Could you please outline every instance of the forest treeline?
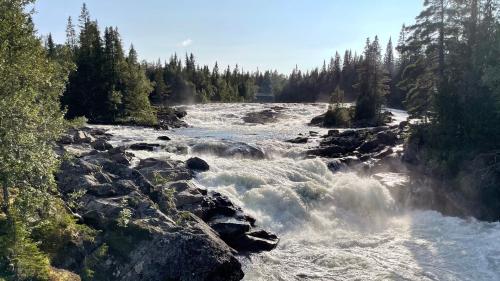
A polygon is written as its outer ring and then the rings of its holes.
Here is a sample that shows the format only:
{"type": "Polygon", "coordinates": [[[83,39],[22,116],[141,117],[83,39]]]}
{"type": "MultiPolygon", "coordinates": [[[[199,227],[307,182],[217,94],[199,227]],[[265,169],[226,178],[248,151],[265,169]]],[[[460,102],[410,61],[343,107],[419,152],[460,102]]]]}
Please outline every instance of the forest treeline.
{"type": "MultiPolygon", "coordinates": [[[[62,105],[67,108],[67,118],[83,116],[96,123],[124,123],[144,125],[155,123],[154,108],[176,104],[213,102],[254,102],[256,95],[271,96],[276,102],[305,102],[328,101],[336,88],[340,88],[345,94],[346,101],[353,101],[359,96],[359,90],[355,86],[363,70],[364,54],[357,54],[347,49],[342,58],[337,52],[328,62],[324,62],[322,67],[304,72],[296,68],[288,75],[281,74],[276,71],[245,71],[238,66],[221,68],[216,61],[213,67],[198,64],[193,54],[185,54],[184,58],[174,54],[165,63],[159,60],[154,63],[139,61],[137,52],[132,45],[126,53],[117,27],[105,27],[102,35],[96,20],[91,19],[89,11],[84,3],[76,27],[70,16],[66,29],[66,43],[57,45],[49,33],[44,43],[49,57],[64,65],[72,66],[67,87],[62,99],[62,105]]],[[[402,107],[405,93],[398,85],[405,65],[395,56],[393,42],[389,39],[383,59],[383,74],[390,86],[385,101],[392,107],[402,107]]],[[[377,49],[380,43],[376,37],[377,49]]]]}

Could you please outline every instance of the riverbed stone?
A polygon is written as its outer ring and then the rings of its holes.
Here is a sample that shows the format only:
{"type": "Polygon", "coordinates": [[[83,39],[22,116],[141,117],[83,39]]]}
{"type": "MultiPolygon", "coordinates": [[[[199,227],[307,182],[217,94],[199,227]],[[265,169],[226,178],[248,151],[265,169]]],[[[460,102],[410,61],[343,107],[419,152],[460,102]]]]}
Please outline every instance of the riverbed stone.
{"type": "Polygon", "coordinates": [[[134,150],[141,150],[148,151],[152,152],[161,147],[161,145],[156,143],[137,143],[130,145],[129,149],[134,150]]]}
{"type": "Polygon", "coordinates": [[[91,143],[92,148],[99,151],[105,151],[113,148],[113,146],[104,139],[97,139],[91,143]]]}
{"type": "Polygon", "coordinates": [[[298,137],[293,139],[287,140],[287,142],[297,144],[304,144],[308,142],[309,138],[307,137],[298,137]]]}
{"type": "Polygon", "coordinates": [[[198,157],[193,157],[189,159],[186,162],[187,167],[192,170],[204,172],[209,170],[209,164],[204,160],[198,157]]]}

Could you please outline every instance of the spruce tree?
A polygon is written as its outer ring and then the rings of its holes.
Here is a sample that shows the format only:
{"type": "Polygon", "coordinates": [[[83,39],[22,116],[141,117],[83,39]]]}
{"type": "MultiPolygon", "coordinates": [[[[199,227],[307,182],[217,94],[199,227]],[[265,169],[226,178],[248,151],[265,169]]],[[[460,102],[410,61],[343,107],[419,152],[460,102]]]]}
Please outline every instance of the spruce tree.
{"type": "Polygon", "coordinates": [[[68,46],[70,50],[71,50],[74,52],[77,46],[77,40],[75,28],[73,24],[71,16],[67,18],[66,35],[66,46],[68,46]]]}
{"type": "Polygon", "coordinates": [[[381,111],[385,96],[388,92],[387,77],[384,72],[382,64],[381,51],[377,35],[372,43],[369,38],[367,39],[362,63],[359,69],[359,81],[356,86],[359,93],[356,102],[355,109],[354,120],[358,122],[362,122],[368,125],[379,125],[382,121],[381,111]]]}
{"type": "Polygon", "coordinates": [[[160,60],[159,59],[157,63],[154,67],[152,75],[153,88],[153,92],[151,95],[151,99],[153,104],[158,105],[162,105],[166,104],[170,91],[170,90],[166,83],[165,84],[164,75],[164,70],[162,67],[160,60]]]}
{"type": "Polygon", "coordinates": [[[47,54],[50,59],[55,59],[56,57],[56,47],[52,37],[52,35],[53,34],[49,33],[46,44],[47,54]]]}
{"type": "Polygon", "coordinates": [[[157,123],[157,120],[155,112],[149,101],[149,94],[152,92],[153,88],[150,82],[147,78],[143,69],[139,63],[137,53],[132,45],[131,47],[126,61],[126,74],[125,85],[123,93],[123,110],[125,121],[140,125],[153,125],[157,123]]]}

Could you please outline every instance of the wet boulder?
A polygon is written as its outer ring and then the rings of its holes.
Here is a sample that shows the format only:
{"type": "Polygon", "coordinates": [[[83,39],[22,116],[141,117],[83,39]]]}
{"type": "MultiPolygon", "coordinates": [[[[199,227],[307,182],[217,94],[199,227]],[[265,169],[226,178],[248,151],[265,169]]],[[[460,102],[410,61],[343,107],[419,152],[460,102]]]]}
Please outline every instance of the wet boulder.
{"type": "Polygon", "coordinates": [[[309,125],[312,126],[319,126],[319,127],[323,126],[326,114],[321,114],[321,115],[313,117],[310,122],[309,125]]]}
{"type": "Polygon", "coordinates": [[[131,145],[130,145],[129,149],[133,150],[137,150],[139,151],[141,150],[148,151],[152,152],[161,147],[161,145],[160,144],[152,143],[136,143],[131,145]]]}
{"type": "Polygon", "coordinates": [[[334,160],[328,162],[327,165],[328,169],[333,172],[337,172],[345,168],[347,166],[342,161],[338,159],[334,159],[334,160]]]}
{"type": "Polygon", "coordinates": [[[366,140],[358,149],[359,152],[363,154],[377,152],[381,150],[381,144],[377,139],[373,139],[371,140],[366,140]]]}
{"type": "Polygon", "coordinates": [[[212,219],[208,224],[218,233],[220,237],[224,240],[230,239],[244,234],[250,230],[251,226],[249,222],[242,220],[238,220],[233,217],[226,217],[219,217],[212,219]]]}
{"type": "Polygon", "coordinates": [[[240,142],[205,142],[203,143],[199,143],[192,146],[192,151],[196,153],[202,153],[213,154],[222,157],[238,157],[260,159],[265,159],[265,154],[262,149],[252,145],[240,142]]]}
{"type": "Polygon", "coordinates": [[[164,141],[169,141],[172,139],[170,137],[166,136],[160,136],[156,139],[164,141]]]}
{"type": "Polygon", "coordinates": [[[341,157],[348,152],[346,149],[340,146],[336,145],[332,145],[328,146],[320,146],[319,148],[315,149],[309,151],[310,154],[323,157],[332,158],[336,158],[341,157]]]}
{"type": "Polygon", "coordinates": [[[209,168],[209,164],[204,160],[198,157],[192,157],[186,161],[186,166],[190,169],[196,171],[202,171],[200,172],[208,171],[210,167],[209,168]]]}
{"type": "Polygon", "coordinates": [[[294,139],[287,140],[287,142],[297,144],[303,144],[307,143],[309,138],[307,137],[298,137],[294,139]]]}
{"type": "Polygon", "coordinates": [[[243,252],[253,252],[270,251],[276,248],[279,242],[279,238],[274,234],[271,233],[264,230],[252,230],[242,235],[237,236],[227,241],[228,245],[237,250],[243,252]]]}
{"type": "Polygon", "coordinates": [[[181,120],[181,119],[187,115],[187,113],[185,110],[172,108],[168,107],[162,107],[157,110],[158,125],[156,125],[156,129],[168,130],[170,128],[175,128],[188,127],[187,123],[181,120]]]}
{"type": "Polygon", "coordinates": [[[105,151],[113,148],[114,147],[110,144],[104,139],[98,139],[91,143],[92,148],[101,151],[105,151]]]}
{"type": "Polygon", "coordinates": [[[261,111],[248,113],[242,118],[244,122],[248,123],[259,124],[265,124],[269,123],[276,122],[282,115],[279,108],[275,108],[273,109],[266,109],[261,111]]]}
{"type": "Polygon", "coordinates": [[[347,152],[351,152],[355,150],[359,146],[361,145],[366,137],[366,133],[361,130],[347,130],[343,132],[333,131],[329,131],[328,137],[324,139],[321,143],[322,146],[335,145],[341,147],[347,152]]]}

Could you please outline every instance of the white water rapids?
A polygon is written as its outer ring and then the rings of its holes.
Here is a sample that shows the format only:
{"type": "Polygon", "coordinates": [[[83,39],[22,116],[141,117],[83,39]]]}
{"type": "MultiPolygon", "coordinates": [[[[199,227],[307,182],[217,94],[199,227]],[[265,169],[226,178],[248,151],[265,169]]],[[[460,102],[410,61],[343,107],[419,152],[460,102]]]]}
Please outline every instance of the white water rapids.
{"type": "MultiPolygon", "coordinates": [[[[157,136],[166,135],[173,139],[167,143],[169,148],[179,146],[185,149],[170,149],[153,152],[134,152],[139,158],[165,156],[184,160],[197,155],[209,163],[211,170],[197,175],[195,181],[198,185],[224,193],[257,219],[257,224],[278,234],[281,240],[278,248],[272,251],[240,258],[245,270],[245,280],[472,280],[500,280],[500,224],[481,222],[475,220],[446,217],[434,211],[409,210],[398,206],[386,188],[376,178],[364,178],[349,172],[331,173],[322,158],[305,159],[303,151],[316,145],[320,138],[312,138],[308,144],[291,144],[283,141],[297,137],[300,132],[307,137],[312,130],[324,134],[327,130],[306,126],[311,118],[326,111],[326,104],[292,104],[284,105],[283,115],[277,122],[263,125],[247,124],[241,120],[245,113],[259,111],[277,104],[209,104],[188,106],[185,121],[193,127],[169,131],[111,126],[105,126],[113,135],[112,145],[136,142],[158,143],[157,136]],[[216,143],[222,142],[242,142],[256,146],[265,151],[267,158],[261,160],[238,157],[219,157],[212,154],[195,154],[188,148],[195,144],[216,143]]],[[[401,180],[397,175],[387,175],[382,181],[388,182],[401,180]]],[[[399,121],[406,117],[403,112],[394,111],[399,121]]]]}

